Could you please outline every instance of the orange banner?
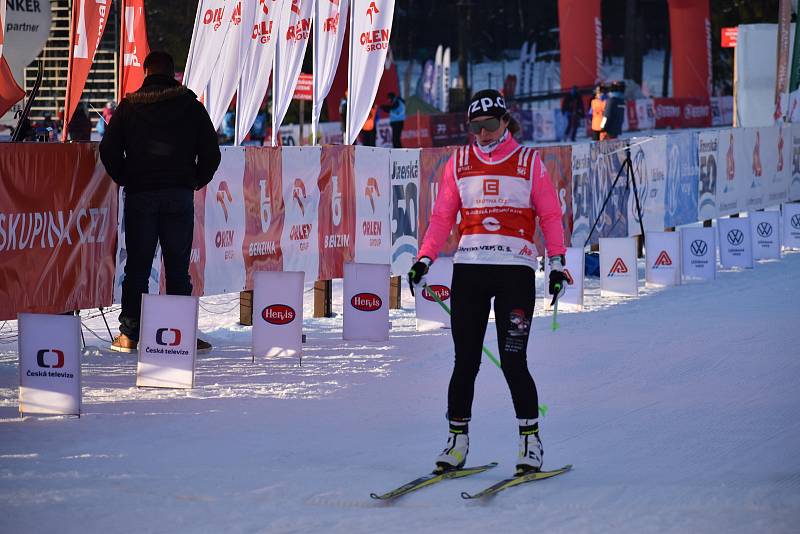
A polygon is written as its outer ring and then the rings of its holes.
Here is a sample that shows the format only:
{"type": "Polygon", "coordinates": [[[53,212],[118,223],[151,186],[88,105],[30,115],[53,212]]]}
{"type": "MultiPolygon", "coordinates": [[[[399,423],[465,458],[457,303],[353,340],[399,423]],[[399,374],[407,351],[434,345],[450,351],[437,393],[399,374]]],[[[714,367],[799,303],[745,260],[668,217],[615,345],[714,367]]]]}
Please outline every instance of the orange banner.
{"type": "Polygon", "coordinates": [[[592,86],[600,79],[600,71],[602,63],[602,41],[601,4],[600,0],[558,0],[558,11],[560,32],[561,84],[562,88],[567,89],[573,86],[592,86]]]}
{"type": "MultiPolygon", "coordinates": [[[[427,230],[446,164],[452,156],[457,147],[456,146],[427,149],[420,152],[419,210],[418,216],[419,240],[420,244],[424,241],[424,237],[427,230]]],[[[452,256],[456,251],[460,237],[458,225],[454,225],[453,229],[447,241],[440,252],[440,256],[452,256]]]]}
{"type": "Polygon", "coordinates": [[[120,45],[121,69],[119,94],[117,100],[121,100],[126,95],[139,89],[144,79],[143,63],[150,50],[147,37],[144,4],[144,0],[121,0],[120,8],[121,18],[120,45]]]}
{"type": "Polygon", "coordinates": [[[97,144],[4,144],[0,145],[0,279],[0,320],[13,319],[21,312],[56,313],[111,305],[113,295],[117,228],[118,191],[100,162],[97,144]]]}
{"type": "Polygon", "coordinates": [[[708,99],[711,95],[711,26],[709,12],[709,0],[669,0],[669,7],[672,68],[673,98],[695,98],[708,99]]]}
{"type": "Polygon", "coordinates": [[[355,261],[355,224],[356,220],[354,162],[354,146],[329,145],[322,148],[320,175],[318,181],[320,196],[318,219],[320,255],[319,260],[319,279],[326,280],[344,277],[343,263],[355,261]]]}
{"type": "Polygon", "coordinates": [[[280,243],[284,222],[284,204],[282,192],[281,167],[281,149],[277,147],[245,148],[244,196],[245,210],[245,235],[243,245],[243,253],[246,270],[246,287],[252,289],[254,271],[283,271],[283,254],[280,243]]]}

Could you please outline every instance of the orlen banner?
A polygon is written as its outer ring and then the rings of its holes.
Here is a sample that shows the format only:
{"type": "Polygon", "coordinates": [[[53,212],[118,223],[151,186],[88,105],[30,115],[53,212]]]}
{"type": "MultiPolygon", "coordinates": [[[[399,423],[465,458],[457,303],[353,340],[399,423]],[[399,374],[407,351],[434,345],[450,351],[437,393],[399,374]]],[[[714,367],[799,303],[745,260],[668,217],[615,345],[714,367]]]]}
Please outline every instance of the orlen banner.
{"type": "Polygon", "coordinates": [[[6,144],[0,144],[0,275],[0,320],[14,319],[18,312],[54,313],[105,306],[111,303],[113,293],[116,240],[117,187],[106,174],[99,160],[96,144],[6,144]]]}
{"type": "Polygon", "coordinates": [[[281,151],[282,165],[282,189],[285,212],[284,224],[281,236],[281,248],[283,252],[283,271],[305,271],[305,282],[317,281],[319,270],[319,244],[318,213],[320,198],[318,183],[321,167],[321,147],[283,147],[281,151]]]}
{"type": "Polygon", "coordinates": [[[143,63],[150,51],[147,36],[144,4],[144,0],[120,0],[121,23],[120,36],[120,54],[123,59],[121,69],[121,74],[117,101],[121,100],[124,96],[139,89],[144,79],[143,63]]]}
{"type": "Polygon", "coordinates": [[[573,86],[591,86],[601,78],[602,52],[601,0],[559,0],[558,5],[561,67],[560,71],[561,87],[566,89],[573,86]]]}
{"type": "Polygon", "coordinates": [[[670,33],[672,52],[673,82],[673,95],[679,98],[688,97],[709,98],[711,94],[711,26],[709,12],[710,0],[669,0],[670,33]]]}
{"type": "MultiPolygon", "coordinates": [[[[445,147],[441,148],[428,149],[421,151],[420,160],[419,209],[419,242],[423,243],[439,189],[439,184],[442,178],[446,164],[452,156],[454,151],[454,147],[445,147]]],[[[439,254],[441,256],[452,256],[457,248],[460,237],[458,226],[454,224],[452,232],[439,254]]],[[[457,215],[456,223],[460,222],[460,215],[457,215]]]]}
{"type": "Polygon", "coordinates": [[[391,237],[392,241],[391,260],[391,273],[396,276],[402,276],[407,273],[418,253],[419,225],[418,225],[420,173],[420,149],[395,149],[390,151],[391,181],[391,237]]]}
{"type": "Polygon", "coordinates": [[[196,18],[184,73],[183,83],[199,97],[203,93],[215,66],[230,26],[231,18],[231,12],[236,1],[232,0],[199,0],[197,9],[196,18]]]}
{"type": "Polygon", "coordinates": [[[246,274],[243,253],[245,218],[243,183],[245,164],[244,150],[233,147],[221,147],[222,159],[212,181],[206,186],[204,228],[206,257],[204,281],[204,294],[220,294],[242,291],[245,287],[246,274]]]}
{"type": "Polygon", "coordinates": [[[243,254],[246,270],[246,288],[253,288],[253,276],[256,271],[283,271],[283,254],[280,241],[284,222],[284,201],[282,193],[281,170],[281,149],[277,147],[244,148],[245,161],[244,182],[245,229],[243,247],[243,254]]]}
{"type": "Polygon", "coordinates": [[[322,148],[318,185],[320,193],[319,216],[319,237],[320,243],[319,280],[327,280],[344,277],[343,264],[354,261],[356,242],[356,201],[357,193],[353,170],[354,160],[354,147],[343,145],[329,145],[322,148]]]}
{"type": "Polygon", "coordinates": [[[350,73],[348,85],[349,97],[347,119],[347,144],[352,144],[358,135],[373,106],[385,65],[391,33],[395,0],[353,0],[351,20],[349,58],[350,73]]]}
{"type": "Polygon", "coordinates": [[[346,32],[349,0],[317,0],[315,5],[314,44],[315,49],[313,71],[313,80],[312,131],[316,130],[322,110],[322,103],[330,90],[338,67],[344,36],[346,32]]]}
{"type": "Polygon", "coordinates": [[[355,150],[354,164],[356,209],[356,245],[355,260],[360,263],[386,263],[391,254],[390,213],[390,200],[389,155],[387,150],[358,146],[355,150]]]}

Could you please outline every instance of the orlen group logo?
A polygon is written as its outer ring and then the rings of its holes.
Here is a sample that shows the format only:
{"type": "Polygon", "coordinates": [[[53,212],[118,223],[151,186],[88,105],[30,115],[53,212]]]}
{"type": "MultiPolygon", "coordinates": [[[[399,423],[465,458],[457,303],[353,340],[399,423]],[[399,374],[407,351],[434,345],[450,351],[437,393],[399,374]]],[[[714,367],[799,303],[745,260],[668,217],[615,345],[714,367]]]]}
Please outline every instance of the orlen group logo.
{"type": "Polygon", "coordinates": [[[437,296],[439,300],[444,301],[449,300],[451,292],[449,287],[442,285],[435,285],[429,285],[423,290],[422,295],[425,299],[432,302],[436,301],[432,295],[428,292],[433,292],[437,296]]]}
{"type": "Polygon", "coordinates": [[[292,322],[295,318],[297,314],[293,308],[284,304],[271,304],[263,309],[261,315],[264,321],[274,325],[284,325],[292,322]]]}
{"type": "Polygon", "coordinates": [[[608,274],[609,278],[615,275],[627,274],[629,272],[627,267],[623,260],[618,257],[615,261],[610,270],[608,274]]]}
{"type": "MultiPolygon", "coordinates": [[[[376,30],[362,32],[359,39],[360,44],[364,47],[367,52],[373,52],[389,48],[390,29],[386,28],[374,29],[376,30]]],[[[381,13],[376,4],[373,0],[367,8],[365,15],[369,17],[369,26],[375,26],[374,15],[381,13]]]]}
{"type": "Polygon", "coordinates": [[[292,197],[297,203],[299,207],[302,217],[305,215],[304,210],[304,206],[303,201],[307,198],[305,185],[303,180],[297,177],[294,181],[294,186],[292,192],[292,197]]]}
{"type": "Polygon", "coordinates": [[[213,24],[214,31],[217,31],[221,26],[224,14],[224,7],[220,7],[222,8],[209,9],[204,13],[203,20],[203,24],[208,25],[213,24]]]}
{"type": "Polygon", "coordinates": [[[380,297],[372,293],[362,293],[355,294],[351,299],[351,303],[352,307],[360,311],[371,312],[380,309],[382,305],[382,301],[380,297]]]}
{"type": "Polygon", "coordinates": [[[373,213],[376,211],[375,202],[374,196],[379,197],[381,196],[379,191],[377,179],[373,177],[371,177],[367,180],[367,184],[365,190],[365,196],[368,197],[373,213]]]}
{"type": "Polygon", "coordinates": [[[180,344],[182,335],[180,329],[170,328],[159,328],[156,332],[156,344],[163,346],[176,346],[180,344]]]}
{"type": "Polygon", "coordinates": [[[221,207],[223,211],[225,222],[227,222],[229,216],[228,209],[228,205],[232,202],[233,198],[228,185],[226,181],[224,180],[219,183],[218,188],[216,195],[216,201],[221,207]]]}
{"type": "Polygon", "coordinates": [[[51,368],[55,369],[64,367],[65,361],[64,352],[57,349],[42,349],[37,352],[37,363],[40,368],[51,368]]]}

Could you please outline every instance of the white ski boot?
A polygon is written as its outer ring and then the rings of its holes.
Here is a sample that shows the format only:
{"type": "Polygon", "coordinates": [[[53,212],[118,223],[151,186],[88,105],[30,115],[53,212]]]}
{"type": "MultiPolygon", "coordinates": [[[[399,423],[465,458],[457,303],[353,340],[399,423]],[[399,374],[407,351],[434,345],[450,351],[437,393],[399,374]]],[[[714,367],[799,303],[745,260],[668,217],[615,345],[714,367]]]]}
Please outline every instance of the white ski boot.
{"type": "Polygon", "coordinates": [[[519,452],[515,475],[519,476],[540,470],[543,462],[543,449],[541,441],[538,434],[538,422],[535,420],[529,420],[519,419],[519,425],[520,431],[519,452]]]}
{"type": "Polygon", "coordinates": [[[460,425],[451,422],[447,445],[441,454],[437,457],[435,462],[438,470],[447,471],[462,468],[465,464],[469,448],[469,439],[467,431],[468,429],[466,424],[460,425]]]}

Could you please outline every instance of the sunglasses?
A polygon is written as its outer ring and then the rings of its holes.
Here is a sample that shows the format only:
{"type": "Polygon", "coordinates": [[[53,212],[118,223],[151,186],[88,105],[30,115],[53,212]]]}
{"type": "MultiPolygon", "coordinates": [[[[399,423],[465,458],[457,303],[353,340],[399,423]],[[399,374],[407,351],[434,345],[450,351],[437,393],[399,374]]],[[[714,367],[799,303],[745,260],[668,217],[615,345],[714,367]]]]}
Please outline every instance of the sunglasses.
{"type": "Polygon", "coordinates": [[[479,121],[469,121],[469,127],[472,133],[476,134],[476,135],[480,133],[482,129],[492,133],[497,131],[501,125],[501,119],[496,118],[492,118],[479,121]]]}

